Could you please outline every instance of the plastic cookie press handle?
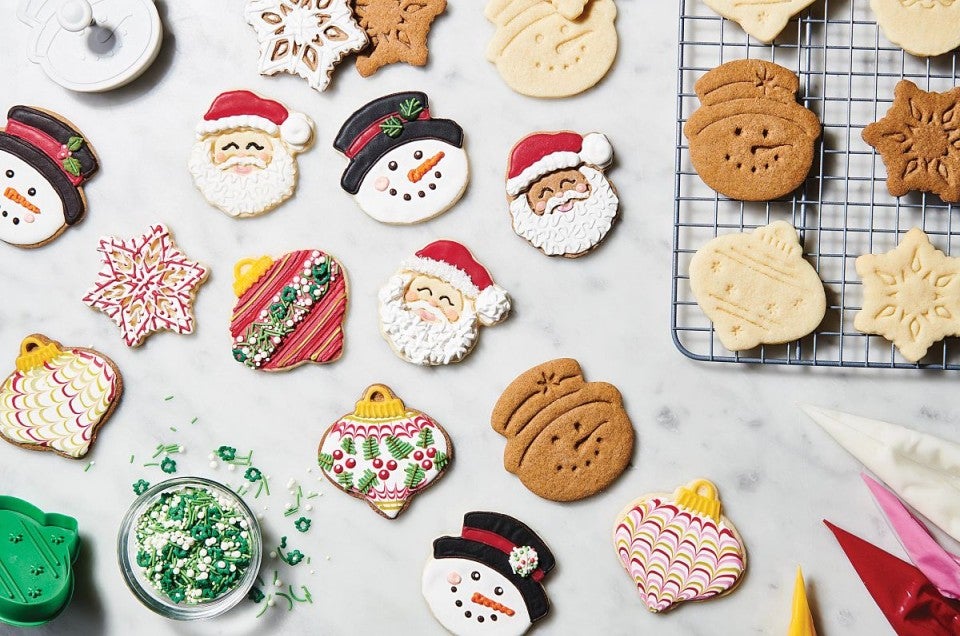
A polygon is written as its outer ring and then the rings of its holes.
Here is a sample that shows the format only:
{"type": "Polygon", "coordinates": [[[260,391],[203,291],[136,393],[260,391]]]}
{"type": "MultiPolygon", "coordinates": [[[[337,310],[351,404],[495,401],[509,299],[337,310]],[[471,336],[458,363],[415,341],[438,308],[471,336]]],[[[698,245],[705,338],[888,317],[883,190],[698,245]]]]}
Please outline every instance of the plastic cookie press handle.
{"type": "Polygon", "coordinates": [[[91,3],[87,0],[65,0],[61,5],[57,11],[57,18],[58,22],[63,29],[73,32],[79,32],[93,24],[93,13],[91,3]]]}

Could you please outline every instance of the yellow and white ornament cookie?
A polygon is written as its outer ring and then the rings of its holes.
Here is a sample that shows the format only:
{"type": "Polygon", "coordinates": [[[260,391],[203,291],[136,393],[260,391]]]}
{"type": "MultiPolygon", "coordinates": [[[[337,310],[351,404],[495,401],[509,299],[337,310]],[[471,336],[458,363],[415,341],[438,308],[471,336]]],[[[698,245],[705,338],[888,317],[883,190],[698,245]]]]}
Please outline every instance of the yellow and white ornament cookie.
{"type": "Polygon", "coordinates": [[[825,290],[817,272],[804,258],[795,228],[785,221],[779,221],[747,233],[724,235],[711,240],[692,257],[690,264],[690,285],[699,306],[711,320],[724,347],[732,351],[748,350],[761,344],[781,344],[798,339],[812,332],[822,321],[826,308],[825,290]]]}
{"type": "Polygon", "coordinates": [[[86,455],[95,440],[99,429],[111,416],[122,394],[123,386],[121,375],[112,360],[94,350],[75,347],[66,347],[40,334],[32,334],[22,341],[15,371],[0,385],[0,437],[11,443],[30,450],[51,451],[68,458],[79,459],[86,455]]]}

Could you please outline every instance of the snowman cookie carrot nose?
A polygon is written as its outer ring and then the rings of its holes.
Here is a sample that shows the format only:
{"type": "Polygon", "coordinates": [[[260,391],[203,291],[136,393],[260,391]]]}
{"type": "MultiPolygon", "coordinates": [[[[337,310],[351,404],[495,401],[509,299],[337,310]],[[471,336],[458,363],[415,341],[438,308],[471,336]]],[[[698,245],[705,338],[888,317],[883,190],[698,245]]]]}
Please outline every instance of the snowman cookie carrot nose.
{"type": "Polygon", "coordinates": [[[408,173],[408,180],[414,183],[418,182],[431,170],[438,165],[445,155],[444,151],[440,151],[425,161],[420,165],[414,169],[411,169],[408,173]]]}
{"type": "Polygon", "coordinates": [[[497,602],[489,598],[478,592],[475,592],[471,598],[472,603],[479,604],[512,617],[516,613],[513,609],[507,606],[497,602]]]}
{"type": "Polygon", "coordinates": [[[38,215],[40,214],[40,209],[36,206],[28,201],[26,197],[25,197],[13,187],[7,187],[4,192],[4,197],[12,201],[33,214],[38,215]]]}

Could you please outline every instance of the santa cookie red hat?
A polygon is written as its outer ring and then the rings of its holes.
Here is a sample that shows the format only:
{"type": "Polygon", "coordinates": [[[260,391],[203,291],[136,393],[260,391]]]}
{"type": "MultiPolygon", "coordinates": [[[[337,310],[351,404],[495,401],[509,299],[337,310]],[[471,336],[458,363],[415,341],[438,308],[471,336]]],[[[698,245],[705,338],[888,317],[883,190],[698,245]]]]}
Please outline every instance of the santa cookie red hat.
{"type": "Polygon", "coordinates": [[[449,240],[438,240],[416,252],[415,257],[404,262],[403,268],[441,279],[455,287],[466,296],[474,299],[478,318],[481,324],[488,326],[499,323],[508,316],[510,309],[510,299],[506,291],[495,284],[486,268],[477,261],[466,247],[459,243],[449,240]]]}
{"type": "Polygon", "coordinates": [[[283,105],[278,102],[263,98],[249,91],[239,90],[220,94],[216,97],[196,130],[198,138],[226,130],[242,128],[252,128],[260,130],[270,135],[279,135],[283,141],[298,150],[303,150],[313,139],[313,123],[306,115],[296,112],[291,112],[283,105]]]}
{"type": "Polygon", "coordinates": [[[584,136],[578,133],[565,131],[553,133],[534,133],[519,141],[514,147],[511,153],[508,169],[507,191],[510,196],[515,196],[526,190],[529,185],[546,174],[559,170],[576,167],[584,163],[604,168],[612,162],[613,154],[612,146],[606,136],[600,133],[590,133],[584,136]]]}

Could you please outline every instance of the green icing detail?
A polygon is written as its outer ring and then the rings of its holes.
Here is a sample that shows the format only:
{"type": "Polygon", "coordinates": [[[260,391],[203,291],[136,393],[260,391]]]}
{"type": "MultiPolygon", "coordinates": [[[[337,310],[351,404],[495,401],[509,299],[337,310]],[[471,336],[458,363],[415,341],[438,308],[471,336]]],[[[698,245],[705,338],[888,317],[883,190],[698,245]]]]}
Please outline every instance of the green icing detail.
{"type": "Polygon", "coordinates": [[[378,484],[378,479],[376,473],[368,467],[358,481],[357,486],[357,490],[363,494],[367,494],[369,490],[378,484]]]}
{"type": "Polygon", "coordinates": [[[415,488],[427,477],[425,472],[418,463],[410,463],[405,471],[406,477],[404,482],[407,487],[411,489],[415,488]]]}
{"type": "Polygon", "coordinates": [[[356,455],[356,446],[353,438],[349,436],[345,436],[341,442],[341,448],[347,453],[351,455],[356,455]]]}
{"type": "Polygon", "coordinates": [[[442,471],[449,463],[449,459],[448,455],[441,451],[437,451],[433,461],[435,467],[438,471],[442,471]]]}
{"type": "Polygon", "coordinates": [[[62,166],[65,171],[74,177],[78,177],[81,175],[82,165],[79,160],[72,157],[68,157],[62,160],[62,166]]]}
{"type": "Polygon", "coordinates": [[[330,454],[322,452],[318,454],[318,463],[321,468],[326,471],[332,470],[334,463],[334,457],[330,454]]]}
{"type": "Polygon", "coordinates": [[[416,98],[410,98],[400,103],[399,112],[402,117],[408,121],[414,120],[423,110],[423,106],[420,100],[416,98]]]}
{"type": "Polygon", "coordinates": [[[393,436],[388,436],[385,441],[387,448],[393,458],[398,460],[407,458],[414,449],[414,446],[393,436]]]}
{"type": "Polygon", "coordinates": [[[69,151],[74,152],[80,150],[83,145],[84,141],[83,137],[77,136],[71,136],[67,141],[66,146],[69,151]]]}
{"type": "Polygon", "coordinates": [[[404,127],[403,121],[399,117],[391,116],[380,124],[381,131],[390,138],[396,138],[400,136],[404,127]]]}
{"type": "Polygon", "coordinates": [[[348,490],[353,488],[353,473],[351,472],[345,471],[339,474],[336,478],[339,484],[348,490]]]}
{"type": "Polygon", "coordinates": [[[434,437],[432,431],[429,427],[424,427],[418,434],[417,446],[421,448],[426,448],[434,443],[434,437]]]}
{"type": "Polygon", "coordinates": [[[363,455],[366,460],[371,460],[380,456],[381,452],[376,439],[372,437],[367,437],[362,444],[363,455]]]}

